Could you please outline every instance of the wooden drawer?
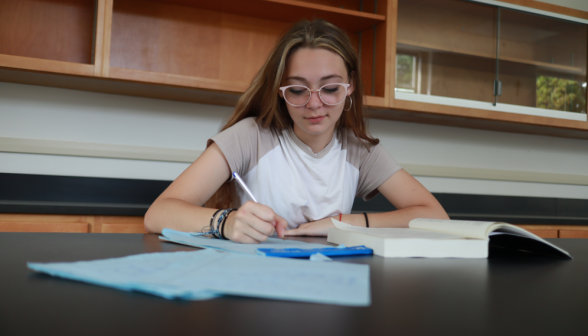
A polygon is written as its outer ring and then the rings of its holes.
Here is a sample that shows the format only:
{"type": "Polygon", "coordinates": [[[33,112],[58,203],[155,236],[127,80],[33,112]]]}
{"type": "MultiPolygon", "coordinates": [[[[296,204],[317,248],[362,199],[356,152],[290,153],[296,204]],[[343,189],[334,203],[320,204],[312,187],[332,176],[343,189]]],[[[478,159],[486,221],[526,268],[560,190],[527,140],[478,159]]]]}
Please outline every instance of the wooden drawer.
{"type": "Polygon", "coordinates": [[[93,216],[77,215],[50,215],[28,214],[0,214],[0,232],[90,232],[90,223],[93,222],[93,216]]]}
{"type": "Polygon", "coordinates": [[[588,238],[588,226],[555,225],[516,225],[542,238],[588,238]]]}
{"type": "Polygon", "coordinates": [[[580,230],[560,230],[559,233],[559,238],[588,238],[588,229],[584,229],[580,230]]]}
{"type": "Polygon", "coordinates": [[[96,216],[94,227],[94,232],[109,233],[147,233],[144,228],[144,216],[96,216]]]}
{"type": "Polygon", "coordinates": [[[82,215],[65,215],[43,214],[0,214],[0,232],[82,232],[105,233],[145,233],[143,216],[104,216],[82,215]]]}
{"type": "Polygon", "coordinates": [[[85,233],[89,232],[89,223],[60,223],[38,222],[31,223],[25,222],[0,222],[0,232],[72,232],[85,233]]]}

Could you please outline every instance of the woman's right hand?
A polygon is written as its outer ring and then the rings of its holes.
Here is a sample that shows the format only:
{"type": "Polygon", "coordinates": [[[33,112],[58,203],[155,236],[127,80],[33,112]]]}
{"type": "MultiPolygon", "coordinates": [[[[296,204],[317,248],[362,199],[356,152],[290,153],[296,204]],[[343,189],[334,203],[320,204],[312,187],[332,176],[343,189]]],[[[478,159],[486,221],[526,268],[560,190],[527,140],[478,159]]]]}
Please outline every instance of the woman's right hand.
{"type": "Polygon", "coordinates": [[[235,242],[242,243],[259,243],[267,240],[267,238],[277,232],[278,237],[283,238],[287,225],[286,220],[276,214],[270,207],[250,201],[244,204],[236,211],[232,212],[227,219],[224,229],[225,237],[235,242]]]}

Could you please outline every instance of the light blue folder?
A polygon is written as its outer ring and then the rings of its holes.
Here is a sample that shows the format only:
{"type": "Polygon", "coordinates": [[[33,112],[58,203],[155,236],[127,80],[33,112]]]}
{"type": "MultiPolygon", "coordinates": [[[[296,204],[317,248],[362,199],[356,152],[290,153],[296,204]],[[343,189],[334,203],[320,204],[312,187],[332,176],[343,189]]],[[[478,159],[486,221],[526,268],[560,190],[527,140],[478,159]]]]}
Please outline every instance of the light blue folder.
{"type": "Polygon", "coordinates": [[[163,229],[162,232],[161,240],[168,241],[191,246],[205,248],[211,248],[219,250],[247,254],[257,254],[257,249],[261,248],[272,249],[297,248],[300,249],[320,249],[333,246],[328,245],[308,243],[292,240],[285,240],[277,238],[268,238],[267,241],[257,244],[246,244],[236,243],[229,240],[217,239],[212,239],[201,236],[194,236],[186,232],[182,232],[170,229],[163,229]]]}
{"type": "Polygon", "coordinates": [[[171,299],[203,300],[223,295],[231,295],[354,306],[369,306],[370,300],[369,266],[336,262],[314,262],[306,260],[295,260],[225,252],[209,249],[199,251],[142,254],[120,258],[99,260],[62,263],[27,263],[30,269],[55,276],[114,288],[127,291],[139,291],[171,299]]]}

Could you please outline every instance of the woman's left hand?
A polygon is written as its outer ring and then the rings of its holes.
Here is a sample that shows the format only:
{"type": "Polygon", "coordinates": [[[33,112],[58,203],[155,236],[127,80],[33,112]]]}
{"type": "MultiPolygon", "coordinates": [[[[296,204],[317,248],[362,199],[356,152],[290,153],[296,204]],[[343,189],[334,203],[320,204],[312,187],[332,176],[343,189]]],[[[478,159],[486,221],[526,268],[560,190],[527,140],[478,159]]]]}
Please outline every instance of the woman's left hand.
{"type": "Polygon", "coordinates": [[[327,236],[329,228],[333,228],[334,226],[330,217],[324,219],[313,222],[306,223],[301,225],[295,229],[285,231],[285,236],[327,236]]]}

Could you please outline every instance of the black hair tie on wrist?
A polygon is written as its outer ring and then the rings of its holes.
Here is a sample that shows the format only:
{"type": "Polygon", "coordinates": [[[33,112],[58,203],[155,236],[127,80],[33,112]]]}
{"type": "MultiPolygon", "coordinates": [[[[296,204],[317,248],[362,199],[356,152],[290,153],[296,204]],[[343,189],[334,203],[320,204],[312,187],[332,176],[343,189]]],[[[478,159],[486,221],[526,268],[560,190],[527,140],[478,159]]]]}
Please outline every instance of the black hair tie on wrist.
{"type": "Polygon", "coordinates": [[[228,239],[224,234],[224,230],[226,221],[229,216],[230,213],[237,210],[238,209],[228,209],[228,211],[225,218],[224,218],[220,227],[219,234],[222,239],[228,240],[228,239]]]}
{"type": "Polygon", "coordinates": [[[213,221],[216,215],[221,211],[223,210],[221,209],[219,209],[215,211],[211,218],[210,223],[209,225],[212,230],[213,228],[213,223],[214,225],[213,221]]]}
{"type": "Polygon", "coordinates": [[[366,228],[369,228],[369,222],[368,217],[366,213],[367,212],[363,212],[363,214],[365,218],[366,224],[366,228]]]}

